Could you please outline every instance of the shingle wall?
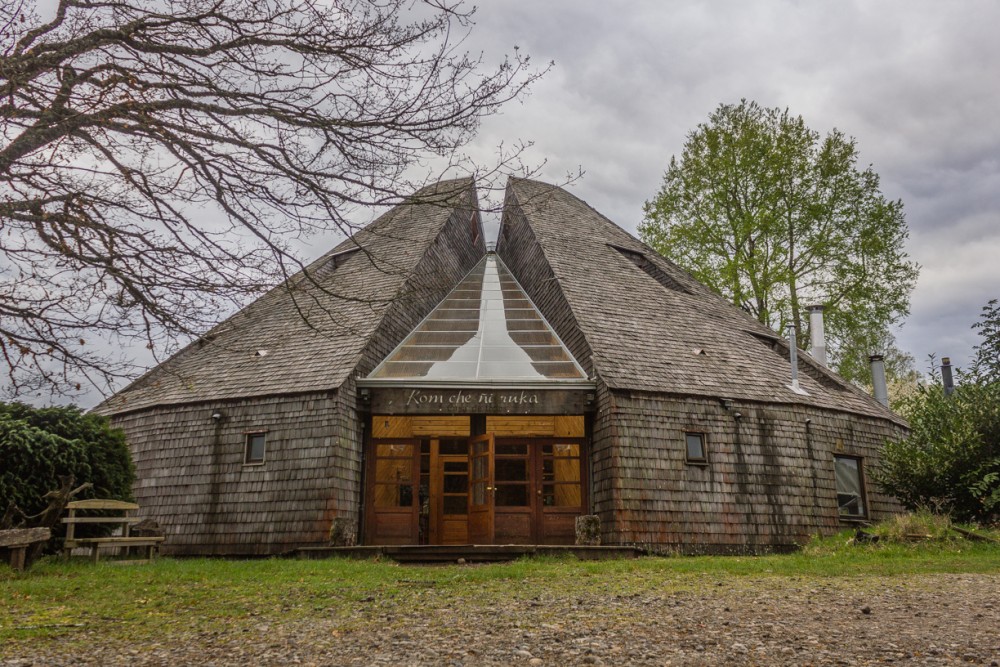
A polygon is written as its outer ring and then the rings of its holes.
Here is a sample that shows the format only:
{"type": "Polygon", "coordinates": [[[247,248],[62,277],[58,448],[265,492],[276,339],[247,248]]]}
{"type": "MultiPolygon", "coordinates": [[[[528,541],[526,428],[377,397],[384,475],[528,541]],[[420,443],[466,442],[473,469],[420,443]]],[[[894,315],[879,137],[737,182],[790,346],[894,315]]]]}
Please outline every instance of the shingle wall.
{"type": "Polygon", "coordinates": [[[114,423],[126,430],[137,472],[135,495],[143,517],[153,518],[164,527],[167,537],[162,550],[169,554],[276,554],[301,545],[326,541],[332,516],[356,514],[356,483],[358,467],[358,445],[341,407],[343,400],[336,392],[267,398],[247,399],[150,409],[117,418],[114,423]],[[246,432],[266,431],[265,464],[244,465],[246,432]],[[215,411],[224,416],[216,422],[211,416],[215,411]]]}
{"type": "MultiPolygon", "coordinates": [[[[693,552],[755,552],[785,548],[805,542],[814,533],[833,533],[847,525],[838,517],[833,460],[834,454],[864,457],[866,468],[876,457],[884,439],[901,434],[902,428],[884,420],[802,406],[773,405],[736,401],[728,409],[718,400],[649,393],[602,390],[599,402],[602,408],[594,426],[595,510],[601,517],[604,539],[610,543],[637,543],[658,550],[693,552]],[[685,463],[685,431],[706,433],[709,465],[698,466],[685,463]]],[[[894,500],[877,492],[873,484],[866,478],[869,517],[877,520],[901,509],[894,500]]]]}

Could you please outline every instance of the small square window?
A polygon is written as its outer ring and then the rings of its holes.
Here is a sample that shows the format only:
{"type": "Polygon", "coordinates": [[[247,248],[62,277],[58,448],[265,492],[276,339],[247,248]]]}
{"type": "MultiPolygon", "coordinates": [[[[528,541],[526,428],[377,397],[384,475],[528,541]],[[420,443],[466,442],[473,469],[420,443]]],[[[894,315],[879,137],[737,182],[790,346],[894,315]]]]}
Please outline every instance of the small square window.
{"type": "Polygon", "coordinates": [[[263,464],[265,459],[266,433],[248,433],[246,436],[245,459],[245,464],[263,464]]]}
{"type": "Polygon", "coordinates": [[[700,464],[707,464],[707,453],[705,445],[705,435],[702,433],[685,433],[686,449],[686,459],[687,463],[700,464]]]}
{"type": "Polygon", "coordinates": [[[839,515],[844,518],[866,518],[866,509],[864,499],[864,490],[861,458],[842,456],[834,456],[837,500],[839,515]]]}

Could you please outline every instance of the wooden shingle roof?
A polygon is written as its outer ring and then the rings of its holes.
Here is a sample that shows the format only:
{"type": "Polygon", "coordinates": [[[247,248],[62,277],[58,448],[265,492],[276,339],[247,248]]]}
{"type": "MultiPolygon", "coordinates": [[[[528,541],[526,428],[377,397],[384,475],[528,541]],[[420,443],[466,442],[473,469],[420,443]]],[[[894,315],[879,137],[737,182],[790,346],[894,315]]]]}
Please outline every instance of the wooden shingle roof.
{"type": "Polygon", "coordinates": [[[410,203],[394,208],[288,280],[221,323],[94,409],[101,414],[115,414],[160,405],[327,390],[339,387],[358,366],[367,343],[375,333],[392,303],[405,297],[414,270],[457,209],[466,216],[477,207],[472,179],[445,181],[416,193],[410,203]]]}
{"type": "MultiPolygon", "coordinates": [[[[787,345],[777,334],[719,296],[576,197],[555,186],[524,179],[513,179],[508,183],[506,224],[527,224],[551,269],[593,356],[593,364],[598,375],[612,388],[781,403],[802,403],[901,421],[897,416],[857,388],[803,354],[799,354],[799,381],[807,396],[791,391],[787,345]]],[[[498,252],[504,256],[502,234],[498,252]]]]}

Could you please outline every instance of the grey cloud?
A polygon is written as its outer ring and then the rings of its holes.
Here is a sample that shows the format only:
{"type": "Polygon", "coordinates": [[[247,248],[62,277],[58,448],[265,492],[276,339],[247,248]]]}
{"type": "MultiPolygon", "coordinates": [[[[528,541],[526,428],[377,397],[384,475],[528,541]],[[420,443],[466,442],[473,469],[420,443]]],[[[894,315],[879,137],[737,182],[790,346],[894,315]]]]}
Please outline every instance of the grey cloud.
{"type": "MultiPolygon", "coordinates": [[[[1000,5],[983,1],[947,5],[931,2],[771,2],[640,2],[621,7],[604,2],[492,3],[482,10],[478,27],[490,44],[523,44],[535,58],[556,60],[557,69],[523,106],[509,109],[496,129],[535,141],[534,156],[549,159],[544,176],[555,179],[579,164],[588,172],[573,192],[631,231],[641,218],[641,204],[655,194],[670,156],[680,152],[686,135],[720,103],[749,98],[768,106],[787,107],[823,134],[835,127],[858,139],[861,164],[874,164],[888,198],[902,198],[911,228],[910,253],[925,268],[913,296],[912,313],[899,333],[899,342],[919,359],[932,350],[965,362],[976,339],[970,328],[986,300],[1000,295],[1000,116],[1000,90],[993,83],[1000,65],[1000,42],[993,33],[1000,22],[1000,5]]],[[[485,126],[481,140],[492,144],[499,136],[491,120],[485,126]]]]}

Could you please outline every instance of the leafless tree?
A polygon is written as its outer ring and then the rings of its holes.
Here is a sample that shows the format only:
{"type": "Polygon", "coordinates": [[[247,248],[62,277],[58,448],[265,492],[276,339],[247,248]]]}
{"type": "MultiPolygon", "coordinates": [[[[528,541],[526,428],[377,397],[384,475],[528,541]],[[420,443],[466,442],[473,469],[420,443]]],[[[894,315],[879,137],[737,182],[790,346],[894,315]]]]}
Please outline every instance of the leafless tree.
{"type": "MultiPolygon", "coordinates": [[[[454,168],[476,169],[462,153],[482,119],[517,97],[540,75],[518,51],[490,70],[462,46],[471,28],[470,13],[446,0],[64,0],[45,18],[27,2],[7,1],[0,9],[0,349],[11,394],[45,387],[65,394],[84,380],[106,390],[129,369],[126,360],[95,351],[95,340],[142,340],[154,351],[217,321],[219,315],[300,268],[289,246],[293,240],[314,232],[351,232],[350,213],[358,206],[393,205],[424,182],[454,168]]],[[[491,168],[504,168],[519,152],[502,152],[491,168]]]]}

